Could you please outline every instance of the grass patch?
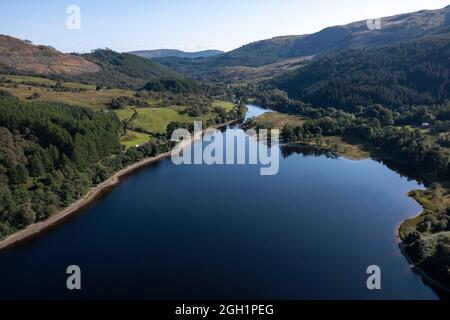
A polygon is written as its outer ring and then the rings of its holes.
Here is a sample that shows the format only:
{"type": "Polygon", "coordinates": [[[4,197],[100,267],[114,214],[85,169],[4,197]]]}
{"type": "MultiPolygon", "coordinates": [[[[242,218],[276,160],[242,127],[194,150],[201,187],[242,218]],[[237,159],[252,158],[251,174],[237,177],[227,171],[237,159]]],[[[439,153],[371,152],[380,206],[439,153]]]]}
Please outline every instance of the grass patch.
{"type": "Polygon", "coordinates": [[[94,111],[98,111],[107,108],[113,98],[117,98],[121,96],[133,96],[134,92],[129,90],[115,89],[100,91],[63,92],[57,92],[47,88],[24,85],[19,85],[17,89],[8,85],[5,87],[0,87],[0,89],[3,89],[9,92],[13,95],[21,99],[26,99],[34,93],[38,93],[40,96],[38,100],[53,102],[58,102],[85,107],[94,111]]]}
{"type": "MultiPolygon", "coordinates": [[[[137,116],[132,119],[131,126],[145,130],[146,134],[141,133],[134,131],[128,130],[127,134],[121,138],[121,143],[128,148],[132,146],[138,145],[149,141],[149,135],[164,134],[169,123],[174,122],[192,124],[194,120],[199,120],[203,121],[214,118],[217,115],[213,112],[197,117],[192,117],[182,113],[186,108],[186,106],[169,106],[171,107],[157,108],[140,108],[132,109],[131,107],[123,109],[113,110],[121,121],[130,120],[136,111],[137,116]]],[[[228,102],[215,100],[212,107],[221,107],[228,111],[233,109],[235,104],[228,102]]]]}
{"type": "Polygon", "coordinates": [[[151,137],[147,134],[138,132],[137,131],[127,130],[127,133],[120,138],[120,140],[121,144],[125,146],[127,149],[135,146],[144,144],[150,141],[151,137]]]}
{"type": "MultiPolygon", "coordinates": [[[[131,123],[133,127],[142,129],[151,134],[162,134],[166,132],[167,125],[172,122],[175,122],[191,124],[196,120],[200,121],[204,121],[215,118],[217,114],[211,111],[207,114],[196,117],[192,117],[182,112],[186,109],[186,106],[169,106],[171,107],[157,108],[139,108],[133,109],[129,108],[123,109],[119,109],[114,111],[118,116],[121,121],[128,120],[132,117],[135,111],[138,113],[131,123]]],[[[220,101],[216,100],[213,104],[213,108],[218,107],[223,108],[227,111],[234,109],[234,104],[230,102],[220,101]]]]}
{"type": "Polygon", "coordinates": [[[169,107],[167,108],[147,108],[137,109],[138,114],[136,118],[132,123],[135,126],[143,129],[148,132],[153,133],[165,133],[167,126],[170,122],[175,122],[188,123],[194,120],[187,115],[181,114],[177,111],[180,107],[175,108],[169,107]]]}
{"type": "Polygon", "coordinates": [[[374,147],[365,142],[359,141],[356,137],[351,137],[327,136],[320,139],[315,139],[308,142],[304,141],[300,141],[291,143],[292,145],[299,144],[303,145],[307,144],[319,147],[334,152],[338,155],[351,160],[361,160],[369,158],[374,147]]]}
{"type": "Polygon", "coordinates": [[[130,119],[133,115],[135,111],[133,109],[129,108],[125,109],[121,109],[115,110],[114,111],[118,117],[120,121],[125,121],[130,119]]]}
{"type": "MultiPolygon", "coordinates": [[[[31,76],[8,75],[0,74],[0,78],[4,78],[18,84],[33,84],[34,86],[38,86],[42,84],[49,85],[56,85],[57,81],[43,77],[31,76]]],[[[91,91],[96,90],[96,85],[92,84],[86,84],[74,82],[62,82],[62,86],[72,89],[78,89],[91,91]]]]}
{"type": "Polygon", "coordinates": [[[301,126],[307,120],[303,117],[294,115],[285,114],[277,112],[268,112],[261,115],[255,119],[255,123],[260,125],[266,128],[275,129],[283,129],[284,125],[288,124],[292,127],[301,126]]]}
{"type": "Polygon", "coordinates": [[[234,103],[226,101],[218,100],[214,100],[212,104],[213,108],[218,107],[222,108],[226,111],[228,112],[234,109],[235,107],[234,103]]]}
{"type": "Polygon", "coordinates": [[[356,137],[352,136],[348,136],[342,137],[333,136],[331,137],[324,137],[323,142],[326,147],[330,147],[334,149],[339,155],[349,159],[355,160],[359,160],[366,159],[370,157],[370,150],[373,149],[373,146],[367,143],[356,137]]]}
{"type": "MultiPolygon", "coordinates": [[[[316,145],[333,151],[339,155],[349,159],[357,160],[369,158],[370,152],[374,150],[374,147],[368,143],[356,137],[352,136],[339,137],[337,136],[329,136],[310,142],[316,145]]],[[[302,126],[307,119],[303,117],[299,116],[275,112],[269,112],[263,114],[255,119],[256,124],[262,125],[264,128],[282,129],[287,123],[292,127],[302,126]]],[[[302,140],[298,143],[304,143],[302,140]]]]}
{"type": "Polygon", "coordinates": [[[409,193],[409,196],[416,200],[423,208],[423,212],[419,215],[410,219],[404,221],[400,227],[399,232],[401,239],[404,239],[408,233],[416,230],[418,225],[424,221],[427,216],[438,216],[444,213],[450,206],[450,195],[448,182],[444,185],[438,185],[433,188],[429,188],[425,190],[414,190],[409,193]]]}
{"type": "Polygon", "coordinates": [[[13,81],[14,83],[29,82],[39,84],[41,83],[51,85],[56,83],[56,81],[47,78],[35,76],[26,76],[12,75],[0,74],[0,78],[5,78],[5,79],[13,81]]]}

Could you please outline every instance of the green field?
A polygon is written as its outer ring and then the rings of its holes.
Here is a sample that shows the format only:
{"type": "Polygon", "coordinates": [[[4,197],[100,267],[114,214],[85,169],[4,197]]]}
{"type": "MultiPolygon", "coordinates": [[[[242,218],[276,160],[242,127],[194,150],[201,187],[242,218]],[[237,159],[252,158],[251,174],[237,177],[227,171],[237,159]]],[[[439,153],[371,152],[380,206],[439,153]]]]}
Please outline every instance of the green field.
{"type": "Polygon", "coordinates": [[[288,124],[292,127],[301,126],[305,122],[305,118],[299,116],[286,114],[277,112],[268,112],[261,115],[255,119],[256,123],[266,128],[278,129],[282,129],[284,125],[288,124]]]}
{"type": "Polygon", "coordinates": [[[438,185],[435,189],[430,188],[426,190],[414,190],[409,193],[409,196],[415,199],[423,208],[423,212],[419,215],[409,219],[405,220],[401,225],[399,231],[400,236],[403,240],[409,232],[417,230],[417,226],[427,218],[427,217],[438,216],[447,210],[450,206],[450,193],[448,190],[449,186],[447,182],[443,185],[438,185]]]}
{"type": "MultiPolygon", "coordinates": [[[[137,117],[130,124],[136,128],[140,128],[151,134],[162,134],[166,132],[167,125],[171,122],[177,122],[188,123],[192,122],[196,119],[183,114],[178,113],[186,107],[173,106],[175,107],[159,108],[143,108],[131,109],[133,108],[119,109],[114,111],[122,122],[128,120],[133,116],[134,112],[138,113],[137,117]]],[[[127,134],[121,137],[121,143],[127,148],[143,144],[151,140],[151,135],[130,130],[127,130],[127,134]]]]}
{"type": "Polygon", "coordinates": [[[129,108],[125,109],[114,110],[119,119],[121,121],[129,120],[133,115],[135,111],[133,109],[129,108]]]}
{"type": "MultiPolygon", "coordinates": [[[[121,121],[126,121],[131,119],[136,111],[137,116],[132,119],[130,125],[135,128],[140,128],[149,134],[144,134],[133,131],[128,131],[127,136],[122,137],[121,140],[122,144],[128,147],[141,144],[149,141],[151,135],[164,134],[169,123],[176,122],[191,124],[196,120],[203,120],[203,121],[214,118],[217,115],[213,112],[199,117],[191,117],[186,114],[180,113],[187,107],[183,106],[169,106],[171,107],[159,108],[136,108],[128,107],[128,108],[113,110],[121,121]]],[[[213,102],[213,107],[219,107],[229,111],[234,108],[234,104],[230,102],[220,101],[217,100],[213,102]]]]}
{"type": "MultiPolygon", "coordinates": [[[[4,78],[13,82],[9,83],[0,84],[0,89],[5,90],[21,99],[27,99],[35,93],[39,94],[38,100],[52,102],[60,102],[68,104],[86,107],[94,111],[98,111],[107,108],[113,99],[123,96],[132,97],[135,93],[135,91],[119,89],[110,89],[97,91],[95,84],[87,84],[71,82],[62,82],[63,87],[74,89],[80,89],[80,92],[59,92],[41,85],[56,85],[56,81],[48,78],[33,76],[21,76],[0,74],[0,78],[4,78]]],[[[190,117],[175,114],[174,110],[181,110],[186,107],[178,106],[170,107],[171,111],[151,111],[149,115],[147,111],[143,111],[138,122],[144,125],[144,129],[149,126],[150,132],[161,132],[165,131],[165,126],[172,121],[178,121],[183,122],[190,117]],[[146,123],[149,117],[155,124],[150,126],[146,123]]],[[[230,102],[215,100],[213,103],[213,108],[220,107],[228,111],[234,109],[234,104],[230,102]]],[[[124,109],[117,112],[120,119],[125,120],[132,116],[132,110],[124,109]]],[[[147,99],[146,101],[152,106],[156,106],[163,101],[155,99],[147,99]]]]}
{"type": "MultiPolygon", "coordinates": [[[[136,118],[132,121],[132,125],[141,128],[149,133],[158,134],[165,133],[168,124],[172,122],[191,123],[196,120],[207,120],[215,117],[215,113],[211,112],[209,114],[199,117],[191,117],[186,114],[179,113],[187,107],[179,106],[170,106],[172,107],[158,108],[137,108],[135,109],[138,114],[136,118]]],[[[120,109],[115,111],[121,121],[130,119],[134,112],[130,107],[126,109],[120,109]]],[[[228,111],[233,109],[234,105],[230,102],[220,101],[215,101],[212,107],[221,107],[228,111]]]]}
{"type": "MultiPolygon", "coordinates": [[[[5,78],[13,83],[4,83],[0,84],[0,89],[5,90],[17,97],[24,100],[29,99],[33,94],[38,94],[37,100],[52,102],[59,102],[67,104],[86,107],[94,111],[98,111],[106,109],[110,106],[111,100],[122,96],[131,97],[135,95],[134,91],[119,89],[110,89],[97,91],[95,85],[67,82],[61,84],[65,87],[75,89],[83,89],[78,92],[59,92],[45,86],[55,85],[56,81],[42,77],[28,76],[4,75],[0,75],[0,78],[5,78]]],[[[126,108],[114,110],[120,121],[132,120],[130,124],[136,129],[139,128],[147,132],[146,134],[128,129],[127,134],[121,137],[121,143],[128,148],[132,146],[139,145],[149,141],[152,135],[165,133],[168,124],[172,122],[177,122],[189,124],[196,120],[207,120],[216,117],[216,113],[211,110],[208,114],[198,117],[192,117],[182,113],[186,106],[179,106],[143,108],[134,108],[130,106],[126,108]],[[136,117],[132,116],[137,113],[136,117]]],[[[219,107],[229,112],[234,108],[234,104],[230,102],[218,100],[214,100],[212,104],[212,109],[219,107]]],[[[148,99],[147,101],[152,107],[157,105],[162,102],[155,99],[148,99]]]]}
{"type": "Polygon", "coordinates": [[[133,122],[133,126],[134,125],[152,133],[165,133],[167,125],[171,122],[175,122],[188,123],[194,121],[194,119],[185,114],[181,114],[177,111],[181,108],[167,107],[169,108],[151,108],[137,109],[138,115],[133,122]]]}
{"type": "MultiPolygon", "coordinates": [[[[52,85],[56,85],[57,81],[42,77],[30,76],[24,76],[10,75],[0,74],[0,78],[4,78],[13,82],[19,84],[27,83],[32,84],[39,86],[41,84],[52,85]]],[[[62,82],[63,86],[68,88],[75,89],[87,90],[89,91],[96,90],[96,85],[92,84],[87,84],[72,82],[62,82]]]]}
{"type": "Polygon", "coordinates": [[[34,76],[26,76],[12,75],[0,74],[0,78],[4,78],[12,81],[17,83],[24,82],[43,83],[51,85],[56,83],[56,81],[47,78],[34,76]]]}
{"type": "Polygon", "coordinates": [[[236,106],[231,102],[218,100],[214,100],[213,104],[213,108],[217,107],[221,107],[222,108],[228,112],[232,110],[236,106]]]}
{"type": "Polygon", "coordinates": [[[120,141],[122,145],[123,145],[127,148],[129,148],[134,147],[138,145],[141,145],[150,141],[151,137],[147,134],[134,131],[130,130],[127,130],[127,133],[121,137],[120,141]]]}
{"type": "Polygon", "coordinates": [[[26,99],[34,93],[38,93],[40,95],[39,100],[51,102],[60,102],[68,104],[86,107],[94,111],[98,111],[107,108],[113,98],[117,98],[121,96],[133,96],[134,92],[129,90],[115,89],[110,89],[102,91],[91,91],[69,92],[57,92],[47,88],[35,86],[23,85],[18,85],[18,89],[6,83],[6,87],[0,87],[2,89],[7,91],[21,99],[26,99]]]}

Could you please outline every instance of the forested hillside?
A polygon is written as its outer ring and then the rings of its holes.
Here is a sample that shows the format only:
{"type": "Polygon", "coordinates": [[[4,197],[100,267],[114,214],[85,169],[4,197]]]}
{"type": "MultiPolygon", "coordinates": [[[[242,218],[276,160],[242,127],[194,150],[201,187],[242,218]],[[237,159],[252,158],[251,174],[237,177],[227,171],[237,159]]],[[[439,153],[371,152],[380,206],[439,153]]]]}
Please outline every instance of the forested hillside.
{"type": "Polygon", "coordinates": [[[346,25],[328,27],[315,33],[304,35],[283,36],[254,42],[243,46],[219,56],[199,59],[185,59],[174,57],[160,58],[155,60],[186,76],[210,80],[228,80],[229,73],[223,71],[231,67],[259,67],[295,58],[321,59],[331,54],[336,54],[355,49],[373,49],[389,45],[394,45],[402,41],[409,41],[439,32],[444,28],[448,28],[450,23],[450,6],[437,10],[424,10],[416,12],[381,18],[381,27],[372,30],[368,28],[366,20],[354,22],[346,25]]]}
{"type": "Polygon", "coordinates": [[[178,57],[167,57],[155,58],[154,61],[162,64],[186,76],[214,81],[222,79],[226,79],[220,71],[226,68],[239,66],[252,67],[259,67],[277,62],[295,56],[297,56],[290,51],[296,40],[306,37],[302,35],[300,36],[292,36],[278,37],[270,39],[253,42],[221,55],[210,57],[194,59],[189,59],[178,57]]]}
{"type": "Polygon", "coordinates": [[[88,54],[64,54],[51,47],[39,45],[34,45],[28,40],[21,40],[13,37],[0,35],[0,73],[27,76],[43,76],[57,80],[96,84],[100,87],[110,87],[135,90],[140,88],[148,81],[156,79],[182,79],[182,76],[166,67],[150,60],[132,54],[120,53],[107,49],[98,49],[88,54]]]}
{"type": "Polygon", "coordinates": [[[151,80],[145,84],[146,85],[142,88],[148,91],[158,92],[162,92],[181,93],[195,92],[199,90],[198,86],[192,81],[187,79],[183,79],[179,78],[180,79],[157,79],[151,80]]]}
{"type": "Polygon", "coordinates": [[[105,177],[104,168],[98,166],[101,161],[120,151],[119,136],[119,121],[113,113],[93,113],[84,109],[55,103],[31,102],[24,102],[0,90],[0,238],[31,223],[44,219],[71,203],[85,193],[88,188],[105,177]]]}
{"type": "Polygon", "coordinates": [[[317,106],[331,106],[350,110],[359,105],[370,105],[376,103],[395,108],[403,105],[422,104],[428,105],[441,103],[450,98],[450,33],[444,33],[401,44],[374,49],[351,50],[344,53],[327,57],[313,63],[291,74],[278,79],[273,82],[278,88],[287,92],[289,97],[311,103],[317,106]]]}
{"type": "Polygon", "coordinates": [[[166,67],[141,57],[125,53],[120,53],[110,50],[98,49],[89,54],[82,55],[85,59],[96,63],[102,68],[97,74],[85,74],[78,77],[75,80],[87,82],[93,82],[105,86],[134,89],[142,87],[148,81],[154,79],[182,79],[180,75],[166,67]]]}

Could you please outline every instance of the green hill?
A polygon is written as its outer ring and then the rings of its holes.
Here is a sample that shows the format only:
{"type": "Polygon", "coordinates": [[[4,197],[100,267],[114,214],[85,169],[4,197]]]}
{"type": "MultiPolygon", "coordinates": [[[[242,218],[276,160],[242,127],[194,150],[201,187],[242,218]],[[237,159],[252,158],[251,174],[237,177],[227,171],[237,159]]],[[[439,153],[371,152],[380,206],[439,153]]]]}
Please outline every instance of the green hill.
{"type": "Polygon", "coordinates": [[[390,107],[398,107],[403,105],[422,104],[428,105],[442,103],[446,99],[450,99],[450,32],[427,37],[417,40],[370,50],[366,49],[353,50],[323,58],[295,72],[277,79],[272,82],[276,87],[287,92],[290,98],[299,99],[317,106],[331,106],[349,109],[359,105],[369,105],[377,103],[390,107]]]}
{"type": "Polygon", "coordinates": [[[82,81],[99,83],[105,86],[136,89],[142,87],[147,81],[161,78],[168,79],[182,79],[182,76],[166,67],[147,59],[127,53],[120,53],[110,50],[97,49],[93,53],[82,55],[85,59],[93,62],[100,66],[101,70],[95,74],[83,74],[76,79],[82,81]]]}
{"type": "Polygon", "coordinates": [[[12,96],[4,91],[0,91],[0,233],[0,239],[7,235],[32,223],[46,219],[82,196],[91,186],[96,184],[113,170],[99,164],[121,150],[119,142],[120,123],[114,113],[92,112],[82,108],[57,103],[41,102],[26,102],[12,96]]]}
{"type": "Polygon", "coordinates": [[[79,82],[126,89],[137,89],[143,86],[146,82],[156,79],[182,79],[182,76],[166,67],[150,60],[132,54],[120,53],[107,49],[99,49],[87,54],[66,54],[58,51],[52,47],[40,45],[34,45],[30,42],[8,36],[0,35],[0,73],[13,75],[30,76],[43,76],[56,80],[79,82]]]}
{"type": "Polygon", "coordinates": [[[381,18],[381,29],[369,30],[366,20],[354,22],[346,25],[329,27],[313,34],[276,37],[271,39],[257,41],[243,46],[227,53],[214,57],[194,59],[184,59],[175,57],[159,58],[154,60],[186,76],[210,80],[229,80],[230,72],[226,72],[226,68],[239,67],[245,67],[256,68],[294,58],[305,58],[317,60],[331,54],[337,54],[348,50],[367,49],[373,49],[388,45],[393,45],[403,41],[413,40],[435,33],[442,28],[450,26],[450,6],[437,10],[424,10],[416,12],[381,18]]]}

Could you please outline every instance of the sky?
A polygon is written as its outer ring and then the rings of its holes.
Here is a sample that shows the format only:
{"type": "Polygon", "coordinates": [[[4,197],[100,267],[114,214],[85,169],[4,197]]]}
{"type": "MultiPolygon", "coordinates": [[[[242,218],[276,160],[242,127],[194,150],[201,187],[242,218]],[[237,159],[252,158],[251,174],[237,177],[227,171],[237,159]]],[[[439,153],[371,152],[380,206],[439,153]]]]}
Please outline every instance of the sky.
{"type": "Polygon", "coordinates": [[[32,41],[36,44],[50,45],[63,52],[89,52],[94,49],[107,47],[120,52],[166,48],[194,51],[208,49],[215,49],[229,51],[247,43],[282,35],[305,34],[316,32],[328,26],[339,25],[370,18],[375,18],[425,9],[438,9],[450,4],[450,0],[317,0],[310,1],[302,0],[131,0],[124,1],[114,0],[16,0],[12,1],[0,0],[0,33],[32,41]],[[67,28],[67,20],[73,23],[73,11],[66,13],[70,5],[76,5],[80,10],[79,28],[73,28],[76,24],[70,24],[71,28],[67,28]]]}

